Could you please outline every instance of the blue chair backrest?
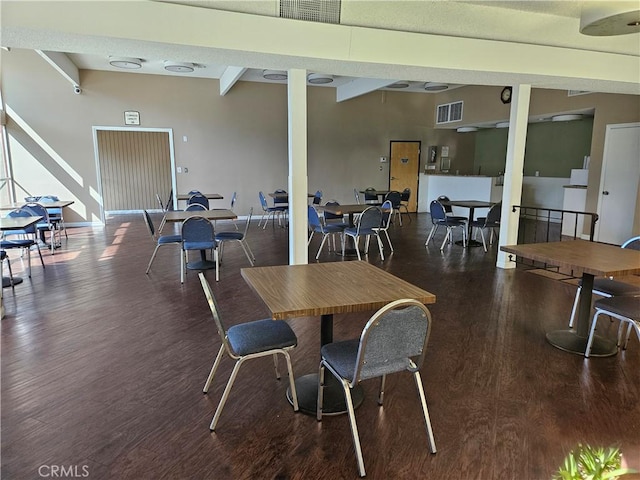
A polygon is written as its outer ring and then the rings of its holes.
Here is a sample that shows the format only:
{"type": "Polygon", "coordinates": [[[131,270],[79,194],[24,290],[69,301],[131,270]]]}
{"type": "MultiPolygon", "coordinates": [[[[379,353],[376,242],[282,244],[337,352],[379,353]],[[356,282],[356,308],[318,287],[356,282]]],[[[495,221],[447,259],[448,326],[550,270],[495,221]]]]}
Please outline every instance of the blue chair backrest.
{"type": "Polygon", "coordinates": [[[197,193],[199,194],[194,194],[190,196],[187,202],[188,206],[189,205],[196,203],[203,205],[207,210],[209,207],[209,201],[204,195],[197,193]]]}
{"type": "Polygon", "coordinates": [[[408,201],[410,198],[411,193],[411,189],[409,188],[405,188],[401,194],[401,201],[404,202],[408,202],[408,201]]]}
{"type": "Polygon", "coordinates": [[[430,205],[430,209],[431,219],[433,223],[442,220],[446,220],[446,214],[445,207],[437,200],[433,200],[430,205]]]}
{"type": "Polygon", "coordinates": [[[315,194],[312,202],[314,205],[318,205],[320,204],[322,199],[322,195],[323,195],[321,190],[318,190],[315,194]]]}
{"type": "Polygon", "coordinates": [[[486,224],[497,224],[500,222],[501,216],[501,212],[502,206],[501,202],[498,203],[493,205],[490,209],[487,215],[486,220],[486,224]]]}
{"type": "Polygon", "coordinates": [[[390,201],[394,209],[398,209],[400,206],[402,199],[401,193],[397,191],[391,191],[386,195],[385,200],[386,200],[390,201]]]}
{"type": "MultiPolygon", "coordinates": [[[[38,202],[44,205],[55,202],[59,201],[58,196],[48,195],[40,197],[38,202]]],[[[62,213],[62,208],[58,208],[46,207],[48,213],[51,216],[59,217],[62,213]]]]}
{"type": "Polygon", "coordinates": [[[197,194],[201,194],[202,193],[198,190],[192,190],[188,192],[188,194],[189,196],[197,194]]]}
{"type": "Polygon", "coordinates": [[[412,371],[414,364],[419,368],[423,362],[429,337],[431,322],[431,315],[425,306],[414,300],[403,299],[392,302],[375,313],[367,323],[361,335],[356,364],[354,383],[370,378],[379,377],[386,374],[408,370],[412,371]]]}
{"type": "MultiPolygon", "coordinates": [[[[324,212],[324,216],[325,220],[330,220],[339,219],[343,221],[344,217],[343,215],[334,214],[325,210],[324,212]]],[[[330,201],[325,204],[325,205],[332,206],[339,206],[340,204],[336,201],[330,201]]]]}
{"type": "Polygon", "coordinates": [[[383,203],[380,208],[381,208],[382,212],[382,216],[383,226],[388,226],[390,219],[392,215],[393,206],[391,201],[387,199],[383,203]]]}
{"type": "MultiPolygon", "coordinates": [[[[34,213],[30,210],[22,208],[21,209],[11,210],[7,215],[7,217],[29,217],[34,216],[34,213]]],[[[5,235],[22,234],[20,233],[31,234],[36,234],[36,226],[35,224],[22,229],[10,230],[4,231],[5,235]]]]}
{"type": "Polygon", "coordinates": [[[316,227],[322,228],[322,224],[321,224],[319,216],[316,210],[313,205],[308,205],[308,222],[310,227],[313,228],[318,228],[316,227]]]}
{"type": "Polygon", "coordinates": [[[368,187],[365,191],[364,196],[365,194],[365,201],[377,201],[378,197],[375,189],[371,187],[368,187]]]}
{"type": "Polygon", "coordinates": [[[288,203],[288,196],[286,191],[282,189],[278,189],[273,192],[278,195],[274,197],[274,205],[278,204],[287,203],[288,203]]]}
{"type": "Polygon", "coordinates": [[[259,192],[259,197],[261,205],[264,211],[267,211],[268,207],[268,204],[266,199],[262,191],[259,192]]]}
{"type": "Polygon", "coordinates": [[[209,220],[203,217],[195,215],[188,218],[182,223],[182,238],[184,243],[195,242],[211,242],[215,241],[215,233],[213,225],[209,220]]]}
{"type": "Polygon", "coordinates": [[[42,205],[35,202],[31,202],[26,204],[21,208],[31,212],[35,216],[42,216],[43,218],[35,227],[49,227],[50,220],[48,212],[46,208],[42,205]]]}
{"type": "Polygon", "coordinates": [[[378,207],[369,207],[363,211],[360,217],[358,231],[371,229],[374,228],[380,228],[382,225],[382,210],[378,207]]]}

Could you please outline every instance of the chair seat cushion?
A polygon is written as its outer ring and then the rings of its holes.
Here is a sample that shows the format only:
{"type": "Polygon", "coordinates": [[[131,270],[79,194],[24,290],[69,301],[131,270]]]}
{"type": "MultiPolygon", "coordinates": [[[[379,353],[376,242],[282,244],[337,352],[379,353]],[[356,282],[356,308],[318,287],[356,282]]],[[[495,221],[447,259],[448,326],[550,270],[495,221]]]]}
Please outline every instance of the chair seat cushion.
{"type": "MultiPolygon", "coordinates": [[[[347,225],[343,226],[341,226],[345,224],[326,224],[324,227],[324,231],[327,233],[342,233],[347,225]]],[[[322,230],[317,230],[320,231],[322,230]]]]}
{"type": "MultiPolygon", "coordinates": [[[[360,237],[361,236],[370,235],[377,235],[378,233],[378,228],[361,228],[359,232],[360,237]]],[[[358,227],[350,227],[345,229],[344,228],[344,233],[352,236],[356,236],[358,233],[358,227]]]]}
{"type": "Polygon", "coordinates": [[[622,296],[606,298],[599,300],[594,304],[595,308],[608,311],[631,319],[640,320],[640,296],[622,296]]]}
{"type": "Polygon", "coordinates": [[[15,248],[25,248],[35,244],[35,241],[32,239],[17,239],[15,240],[4,240],[0,242],[0,248],[6,248],[4,249],[15,248]]]}
{"type": "Polygon", "coordinates": [[[336,342],[324,345],[321,349],[321,357],[343,378],[352,381],[354,375],[359,344],[359,339],[353,339],[344,341],[336,342]]]}
{"type": "Polygon", "coordinates": [[[244,238],[244,234],[242,232],[230,231],[223,231],[225,232],[220,232],[215,235],[216,240],[236,240],[240,241],[244,238]]]}
{"type": "MultiPolygon", "coordinates": [[[[612,296],[616,296],[640,294],[640,288],[634,285],[608,278],[596,278],[594,280],[593,291],[597,292],[601,292],[604,294],[612,296]]],[[[582,280],[580,280],[579,285],[582,286],[582,280]]]]}
{"type": "Polygon", "coordinates": [[[233,351],[238,355],[243,356],[254,353],[262,352],[274,349],[289,347],[293,347],[297,345],[297,337],[291,328],[285,321],[281,321],[269,319],[264,319],[233,326],[227,330],[227,338],[233,351]]]}
{"type": "Polygon", "coordinates": [[[179,243],[183,240],[182,239],[181,235],[166,235],[158,238],[158,244],[179,243]]]}
{"type": "Polygon", "coordinates": [[[183,241],[183,248],[186,250],[204,250],[213,249],[217,247],[217,242],[213,241],[183,241]]]}

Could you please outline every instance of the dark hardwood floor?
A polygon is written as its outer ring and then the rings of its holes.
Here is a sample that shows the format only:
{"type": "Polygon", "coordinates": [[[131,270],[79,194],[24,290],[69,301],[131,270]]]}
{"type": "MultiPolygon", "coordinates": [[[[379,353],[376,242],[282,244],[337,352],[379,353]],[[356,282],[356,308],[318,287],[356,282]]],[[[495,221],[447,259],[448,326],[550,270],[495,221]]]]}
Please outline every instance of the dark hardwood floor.
{"type": "MultiPolygon", "coordinates": [[[[4,292],[6,316],[2,321],[2,479],[54,478],[53,471],[96,479],[358,479],[357,467],[347,416],[326,417],[320,424],[315,418],[294,412],[285,398],[286,380],[276,381],[271,359],[252,360],[242,367],[214,435],[208,427],[234,362],[225,358],[208,396],[201,390],[220,344],[196,273],[190,272],[184,285],[180,285],[178,247],[162,247],[149,275],[144,274],[153,247],[141,215],[111,216],[105,229],[69,228],[69,238],[54,256],[43,250],[46,270],[34,259],[32,279],[4,292]]],[[[374,244],[368,261],[437,295],[437,303],[431,306],[434,322],[422,376],[439,453],[431,455],[412,376],[398,374],[388,379],[384,407],[376,405],[377,380],[364,383],[366,400],[356,412],[368,479],[550,479],[568,452],[580,442],[600,446],[618,445],[631,465],[640,468],[640,346],[634,335],[627,351],[610,358],[585,358],[559,351],[546,342],[544,332],[567,326],[576,286],[519,269],[505,270],[495,268],[496,248],[485,254],[481,248],[464,249],[453,244],[440,253],[441,231],[428,248],[423,247],[430,225],[425,214],[390,230],[396,252],[381,262],[374,244]]],[[[240,268],[249,266],[239,245],[228,244],[218,284],[213,271],[207,272],[227,325],[268,317],[267,309],[241,278],[240,268]]],[[[301,318],[289,321],[300,342],[291,355],[296,375],[318,370],[319,318],[301,318]]],[[[255,221],[247,237],[260,265],[287,264],[287,230],[275,228],[258,229],[255,221]]],[[[335,316],[334,339],[358,337],[370,313],[335,316]]],[[[601,335],[614,335],[616,325],[602,322],[601,335]]],[[[14,274],[21,275],[21,261],[11,251],[14,274]]],[[[341,257],[325,252],[320,261],[342,261],[341,257]]],[[[314,258],[320,239],[313,240],[309,258],[314,258]]]]}

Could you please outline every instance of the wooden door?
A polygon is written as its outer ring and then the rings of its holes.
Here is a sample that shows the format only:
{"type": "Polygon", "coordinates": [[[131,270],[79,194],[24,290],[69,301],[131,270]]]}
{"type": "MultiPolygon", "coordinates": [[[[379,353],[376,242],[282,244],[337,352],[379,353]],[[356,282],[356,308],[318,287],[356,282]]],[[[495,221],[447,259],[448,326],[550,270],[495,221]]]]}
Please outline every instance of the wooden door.
{"type": "Polygon", "coordinates": [[[420,155],[421,141],[392,141],[390,145],[390,182],[389,180],[390,190],[396,190],[401,192],[406,188],[411,188],[411,195],[409,199],[408,212],[417,212],[417,201],[420,155]]]}
{"type": "Polygon", "coordinates": [[[596,224],[596,241],[620,245],[633,235],[634,217],[638,215],[637,211],[640,207],[637,203],[638,193],[638,185],[640,178],[640,164],[638,160],[640,156],[640,124],[633,124],[608,125],[606,131],[602,171],[598,207],[599,220],[596,224]]]}
{"type": "Polygon", "coordinates": [[[160,195],[163,200],[167,198],[172,184],[169,133],[160,131],[110,130],[97,130],[97,140],[101,185],[104,211],[135,211],[143,209],[158,209],[156,194],[160,195]]]}

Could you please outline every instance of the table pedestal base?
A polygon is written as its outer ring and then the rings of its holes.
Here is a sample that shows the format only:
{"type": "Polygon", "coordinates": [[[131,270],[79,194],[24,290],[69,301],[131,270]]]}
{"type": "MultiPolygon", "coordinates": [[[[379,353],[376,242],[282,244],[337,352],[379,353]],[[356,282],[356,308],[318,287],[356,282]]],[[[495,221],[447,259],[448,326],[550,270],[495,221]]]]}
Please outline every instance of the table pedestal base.
{"type": "MultiPolygon", "coordinates": [[[[478,241],[471,239],[466,241],[466,247],[481,247],[483,246],[482,242],[478,242],[478,241]]],[[[460,240],[453,242],[457,245],[458,245],[462,246],[463,244],[462,240],[460,240]]]]}
{"type": "Polygon", "coordinates": [[[187,263],[186,268],[192,270],[200,270],[215,269],[215,262],[207,260],[198,260],[200,261],[195,261],[187,263]]]}
{"type": "MultiPolygon", "coordinates": [[[[567,352],[581,355],[585,354],[588,338],[580,336],[573,330],[558,330],[546,334],[547,340],[555,347],[567,352]]],[[[617,354],[617,344],[596,335],[593,341],[590,356],[599,357],[603,357],[612,356],[617,354]]]]}
{"type": "MultiPolygon", "coordinates": [[[[318,382],[318,374],[309,374],[295,379],[296,390],[300,412],[316,417],[317,412],[318,382]]],[[[323,392],[323,415],[339,415],[347,412],[343,389],[338,380],[329,372],[325,370],[325,386],[323,392]]],[[[362,389],[358,384],[351,392],[354,409],[359,407],[363,401],[364,395],[362,389]]],[[[290,403],[293,404],[290,389],[287,389],[287,397],[290,403]]]]}
{"type": "MultiPolygon", "coordinates": [[[[6,288],[11,286],[11,279],[8,277],[2,277],[2,288],[6,288]]],[[[20,277],[13,277],[13,285],[15,285],[19,284],[23,282],[23,279],[20,277]]]]}

